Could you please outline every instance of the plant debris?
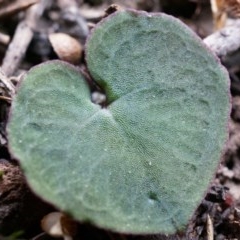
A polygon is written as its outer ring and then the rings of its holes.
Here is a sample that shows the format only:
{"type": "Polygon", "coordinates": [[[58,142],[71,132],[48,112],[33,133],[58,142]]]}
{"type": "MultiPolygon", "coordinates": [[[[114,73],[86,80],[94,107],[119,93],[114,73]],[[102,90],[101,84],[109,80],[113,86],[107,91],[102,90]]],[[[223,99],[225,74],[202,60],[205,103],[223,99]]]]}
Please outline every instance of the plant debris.
{"type": "MultiPolygon", "coordinates": [[[[140,240],[181,240],[210,240],[213,234],[215,240],[227,240],[240,239],[240,123],[240,54],[239,49],[240,45],[239,24],[239,0],[222,1],[192,0],[159,0],[136,0],[132,1],[120,0],[113,1],[109,0],[75,0],[42,1],[0,0],[0,53],[1,65],[0,88],[0,158],[5,159],[0,161],[0,192],[4,194],[0,196],[0,239],[7,239],[10,235],[12,239],[16,235],[15,239],[33,239],[37,240],[54,239],[43,234],[40,225],[41,219],[47,214],[56,210],[33,195],[26,185],[23,175],[16,162],[10,157],[7,145],[7,139],[5,130],[11,99],[14,94],[16,85],[20,76],[33,66],[44,61],[58,58],[54,52],[48,40],[48,35],[61,32],[73,37],[83,45],[90,30],[89,26],[93,26],[103,17],[108,6],[113,3],[121,6],[150,11],[163,11],[177,16],[186,23],[200,36],[205,38],[209,36],[212,40],[204,40],[208,45],[213,48],[229,72],[231,79],[231,90],[233,98],[233,105],[229,130],[229,141],[225,155],[206,196],[195,213],[188,227],[186,233],[173,236],[162,236],[158,235],[148,236],[132,236],[120,234],[115,234],[84,224],[78,224],[77,234],[73,239],[140,240]],[[214,16],[212,17],[211,2],[217,4],[223,4],[223,8],[218,5],[217,9],[212,7],[214,16]],[[215,22],[215,27],[223,30],[215,32],[212,26],[213,18],[215,22]],[[35,47],[39,44],[44,47],[35,47]]],[[[84,58],[80,58],[78,66],[84,70],[84,58]]],[[[92,91],[99,92],[98,86],[92,85],[92,91]]]]}

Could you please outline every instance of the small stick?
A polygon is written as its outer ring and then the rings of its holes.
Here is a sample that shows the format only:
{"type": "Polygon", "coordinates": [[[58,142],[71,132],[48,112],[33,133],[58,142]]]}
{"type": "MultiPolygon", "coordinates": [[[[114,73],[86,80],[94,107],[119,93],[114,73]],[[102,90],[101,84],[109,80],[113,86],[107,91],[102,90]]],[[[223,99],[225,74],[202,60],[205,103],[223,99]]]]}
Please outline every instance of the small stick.
{"type": "Polygon", "coordinates": [[[0,100],[3,100],[11,102],[12,100],[12,98],[5,96],[1,96],[0,94],[0,100]]]}
{"type": "Polygon", "coordinates": [[[213,224],[212,220],[208,214],[207,216],[207,227],[206,225],[207,231],[207,240],[214,240],[214,233],[213,224]]]}
{"type": "Polygon", "coordinates": [[[2,69],[5,72],[6,76],[11,76],[17,69],[21,61],[25,55],[26,50],[33,36],[33,32],[31,28],[29,26],[26,21],[22,21],[18,25],[15,33],[13,39],[8,48],[5,56],[3,60],[2,69]]]}
{"type": "Polygon", "coordinates": [[[227,26],[220,30],[212,34],[204,39],[204,42],[217,56],[222,57],[239,49],[240,45],[240,20],[238,19],[236,20],[232,20],[232,23],[227,25],[227,26]]]}
{"type": "Polygon", "coordinates": [[[66,8],[71,7],[78,8],[78,5],[76,0],[58,0],[57,2],[59,6],[62,10],[66,8]]]}
{"type": "Polygon", "coordinates": [[[38,20],[42,14],[48,2],[47,0],[43,0],[39,3],[34,5],[27,10],[25,19],[19,23],[16,30],[13,38],[11,43],[9,45],[7,51],[3,60],[2,69],[2,71],[7,75],[5,76],[10,76],[14,74],[23,58],[25,55],[27,49],[32,39],[34,33],[34,29],[38,20]]]}
{"type": "Polygon", "coordinates": [[[6,34],[0,32],[0,44],[4,45],[8,45],[10,41],[10,36],[6,34]]]}
{"type": "Polygon", "coordinates": [[[2,18],[6,17],[10,15],[12,15],[25,9],[26,9],[34,4],[38,3],[40,1],[38,0],[20,0],[18,1],[14,1],[14,2],[9,4],[6,6],[0,8],[0,18],[2,18]]]}
{"type": "Polygon", "coordinates": [[[15,88],[11,81],[7,78],[3,71],[0,69],[0,82],[2,82],[9,91],[9,95],[12,96],[15,92],[15,88]]]}

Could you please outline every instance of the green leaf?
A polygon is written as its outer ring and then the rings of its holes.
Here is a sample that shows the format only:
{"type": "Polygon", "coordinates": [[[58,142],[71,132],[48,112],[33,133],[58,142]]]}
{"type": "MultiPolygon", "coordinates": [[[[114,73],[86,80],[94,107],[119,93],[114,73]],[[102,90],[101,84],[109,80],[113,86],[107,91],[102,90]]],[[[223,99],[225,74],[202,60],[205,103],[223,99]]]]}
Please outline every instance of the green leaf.
{"type": "Polygon", "coordinates": [[[31,187],[40,196],[81,221],[86,221],[101,227],[115,231],[133,233],[173,233],[184,229],[204,195],[220,159],[222,150],[227,137],[227,125],[229,114],[229,80],[226,72],[215,58],[203,45],[201,41],[185,26],[174,18],[161,14],[150,14],[128,10],[116,13],[100,22],[89,38],[86,48],[88,69],[95,80],[106,93],[108,106],[104,108],[91,102],[90,90],[83,76],[76,68],[59,61],[48,62],[31,69],[22,82],[12,105],[11,116],[8,128],[9,145],[15,157],[19,160],[31,187]]]}

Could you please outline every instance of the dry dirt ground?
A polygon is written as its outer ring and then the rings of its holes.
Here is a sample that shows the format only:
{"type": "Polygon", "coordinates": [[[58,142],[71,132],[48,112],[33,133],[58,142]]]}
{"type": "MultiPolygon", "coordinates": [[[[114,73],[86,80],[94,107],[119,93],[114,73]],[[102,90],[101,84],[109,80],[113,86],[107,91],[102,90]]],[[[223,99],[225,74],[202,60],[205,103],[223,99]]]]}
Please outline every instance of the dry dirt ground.
{"type": "MultiPolygon", "coordinates": [[[[51,206],[46,204],[36,197],[28,188],[25,182],[24,177],[16,161],[10,157],[5,130],[12,95],[19,76],[33,66],[46,60],[58,58],[48,38],[49,33],[63,32],[76,38],[82,46],[88,34],[88,30],[102,18],[105,10],[110,4],[115,3],[122,7],[129,7],[154,12],[162,11],[180,18],[203,39],[214,32],[211,8],[209,0],[135,0],[131,1],[123,0],[87,0],[74,0],[42,1],[41,6],[34,10],[30,6],[38,0],[0,0],[0,59],[3,72],[0,72],[0,181],[0,235],[0,239],[33,239],[37,240],[54,239],[41,231],[40,220],[48,213],[56,210],[51,206]],[[9,54],[9,44],[15,38],[19,38],[13,49],[9,54]],[[69,10],[69,6],[78,10],[78,14],[72,14],[69,10]],[[24,26],[25,22],[30,23],[31,28],[24,26]]],[[[229,129],[230,138],[226,151],[211,187],[195,214],[188,228],[186,233],[173,236],[128,236],[115,234],[86,225],[77,224],[77,233],[75,239],[92,240],[100,240],[107,239],[111,240],[142,239],[172,239],[213,240],[212,235],[217,240],[232,239],[240,239],[240,51],[236,51],[232,54],[225,56],[221,60],[229,72],[231,79],[232,107],[231,118],[229,129]]],[[[79,63],[84,68],[84,60],[80,53],[79,63]]]]}

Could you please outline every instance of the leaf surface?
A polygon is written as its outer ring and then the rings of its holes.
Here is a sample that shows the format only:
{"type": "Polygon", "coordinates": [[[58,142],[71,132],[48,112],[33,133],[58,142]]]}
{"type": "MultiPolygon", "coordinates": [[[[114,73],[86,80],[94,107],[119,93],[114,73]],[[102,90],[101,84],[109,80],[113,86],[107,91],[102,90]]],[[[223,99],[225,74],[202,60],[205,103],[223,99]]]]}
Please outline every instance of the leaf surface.
{"type": "Polygon", "coordinates": [[[89,38],[86,48],[88,68],[93,78],[106,92],[108,106],[103,108],[91,102],[90,90],[82,74],[76,68],[59,61],[48,62],[31,69],[21,84],[16,97],[13,102],[10,121],[8,125],[9,145],[15,157],[19,159],[30,185],[37,194],[82,221],[86,221],[101,227],[120,232],[137,233],[172,233],[183,230],[203,196],[218,164],[224,144],[227,138],[227,125],[229,114],[229,81],[226,73],[215,58],[189,29],[173,18],[162,14],[150,14],[128,10],[116,13],[100,22],[89,38]]]}

